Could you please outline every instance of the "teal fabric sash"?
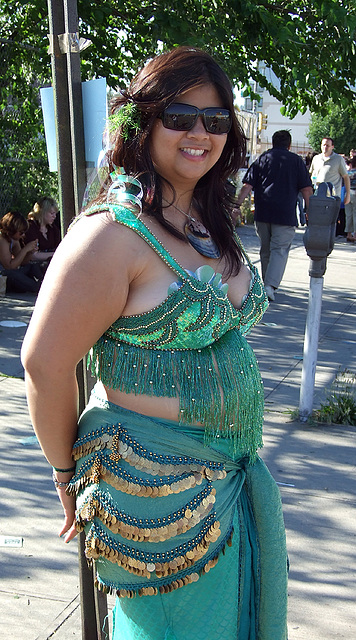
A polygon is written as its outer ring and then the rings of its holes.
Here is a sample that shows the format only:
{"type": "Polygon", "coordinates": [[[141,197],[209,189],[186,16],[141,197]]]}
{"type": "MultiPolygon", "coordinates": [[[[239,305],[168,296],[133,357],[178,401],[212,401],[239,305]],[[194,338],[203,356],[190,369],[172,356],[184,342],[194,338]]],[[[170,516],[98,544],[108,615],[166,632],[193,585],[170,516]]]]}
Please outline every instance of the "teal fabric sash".
{"type": "MultiPolygon", "coordinates": [[[[113,638],[153,640],[164,640],[165,636],[185,640],[201,638],[195,629],[188,636],[186,627],[174,615],[174,601],[188,598],[192,609],[203,607],[202,594],[206,600],[212,588],[211,581],[219,580],[214,589],[229,575],[230,599],[225,596],[227,611],[220,614],[231,620],[229,634],[223,639],[256,640],[285,640],[286,614],[286,585],[287,565],[283,522],[278,489],[260,458],[252,466],[247,463],[246,451],[241,450],[239,460],[233,460],[229,455],[229,441],[219,437],[212,447],[204,445],[204,429],[141,415],[121,408],[97,397],[94,393],[79,423],[78,439],[74,446],[77,470],[71,484],[72,491],[78,492],[77,525],[86,530],[86,556],[96,561],[97,586],[107,591],[116,591],[121,598],[116,613],[116,629],[125,629],[125,637],[117,630],[113,638]],[[162,613],[161,608],[170,602],[170,621],[163,632],[159,624],[155,635],[153,622],[146,634],[138,635],[137,621],[146,609],[145,601],[149,601],[158,620],[162,613]],[[243,629],[239,635],[229,635],[239,628],[243,629]]],[[[141,630],[146,626],[143,619],[139,626],[141,630]]],[[[221,638],[213,633],[208,638],[221,638]]]]}

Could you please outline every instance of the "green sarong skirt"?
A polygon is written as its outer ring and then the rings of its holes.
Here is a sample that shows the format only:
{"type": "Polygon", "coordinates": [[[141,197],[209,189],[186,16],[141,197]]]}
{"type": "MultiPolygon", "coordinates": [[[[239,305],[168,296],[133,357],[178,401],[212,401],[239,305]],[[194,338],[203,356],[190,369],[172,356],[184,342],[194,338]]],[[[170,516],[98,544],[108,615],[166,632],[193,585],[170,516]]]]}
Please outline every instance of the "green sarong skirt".
{"type": "Polygon", "coordinates": [[[209,447],[204,444],[204,429],[146,416],[127,410],[101,399],[94,391],[87,407],[80,419],[78,436],[73,452],[78,465],[70,489],[77,494],[77,527],[86,531],[86,557],[95,563],[98,589],[117,594],[113,624],[113,640],[286,640],[287,564],[285,534],[279,490],[260,457],[251,465],[243,451],[236,461],[229,456],[229,443],[221,437],[209,447]]]}

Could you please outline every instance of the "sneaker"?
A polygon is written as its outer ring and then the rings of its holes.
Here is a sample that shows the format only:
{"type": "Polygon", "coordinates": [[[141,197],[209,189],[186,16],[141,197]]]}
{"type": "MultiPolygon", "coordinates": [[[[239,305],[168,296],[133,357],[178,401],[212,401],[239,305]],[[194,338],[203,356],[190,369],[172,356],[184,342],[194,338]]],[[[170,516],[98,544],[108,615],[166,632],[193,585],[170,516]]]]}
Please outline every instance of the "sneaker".
{"type": "Polygon", "coordinates": [[[269,285],[266,285],[265,288],[266,293],[269,301],[274,301],[275,299],[275,292],[273,287],[269,285]]]}

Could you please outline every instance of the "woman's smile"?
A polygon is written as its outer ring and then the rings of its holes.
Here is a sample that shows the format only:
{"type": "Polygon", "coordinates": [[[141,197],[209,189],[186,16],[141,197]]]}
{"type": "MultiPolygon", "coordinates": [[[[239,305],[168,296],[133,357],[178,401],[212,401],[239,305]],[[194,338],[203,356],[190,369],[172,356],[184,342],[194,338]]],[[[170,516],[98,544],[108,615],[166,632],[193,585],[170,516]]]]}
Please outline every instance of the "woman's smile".
{"type": "Polygon", "coordinates": [[[185,148],[182,148],[182,152],[187,154],[188,156],[200,158],[204,155],[205,155],[209,152],[205,149],[196,149],[187,147],[183,147],[185,148]]]}

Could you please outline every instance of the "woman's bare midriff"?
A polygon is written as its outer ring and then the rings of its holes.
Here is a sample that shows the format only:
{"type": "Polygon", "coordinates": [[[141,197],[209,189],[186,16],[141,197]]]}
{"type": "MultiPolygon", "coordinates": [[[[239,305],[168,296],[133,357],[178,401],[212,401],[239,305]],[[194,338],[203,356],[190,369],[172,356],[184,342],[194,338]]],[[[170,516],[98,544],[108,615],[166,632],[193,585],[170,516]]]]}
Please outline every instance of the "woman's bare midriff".
{"type": "Polygon", "coordinates": [[[103,386],[108,400],[113,403],[126,409],[145,415],[175,421],[179,420],[179,398],[154,397],[142,395],[129,394],[103,386]]]}

